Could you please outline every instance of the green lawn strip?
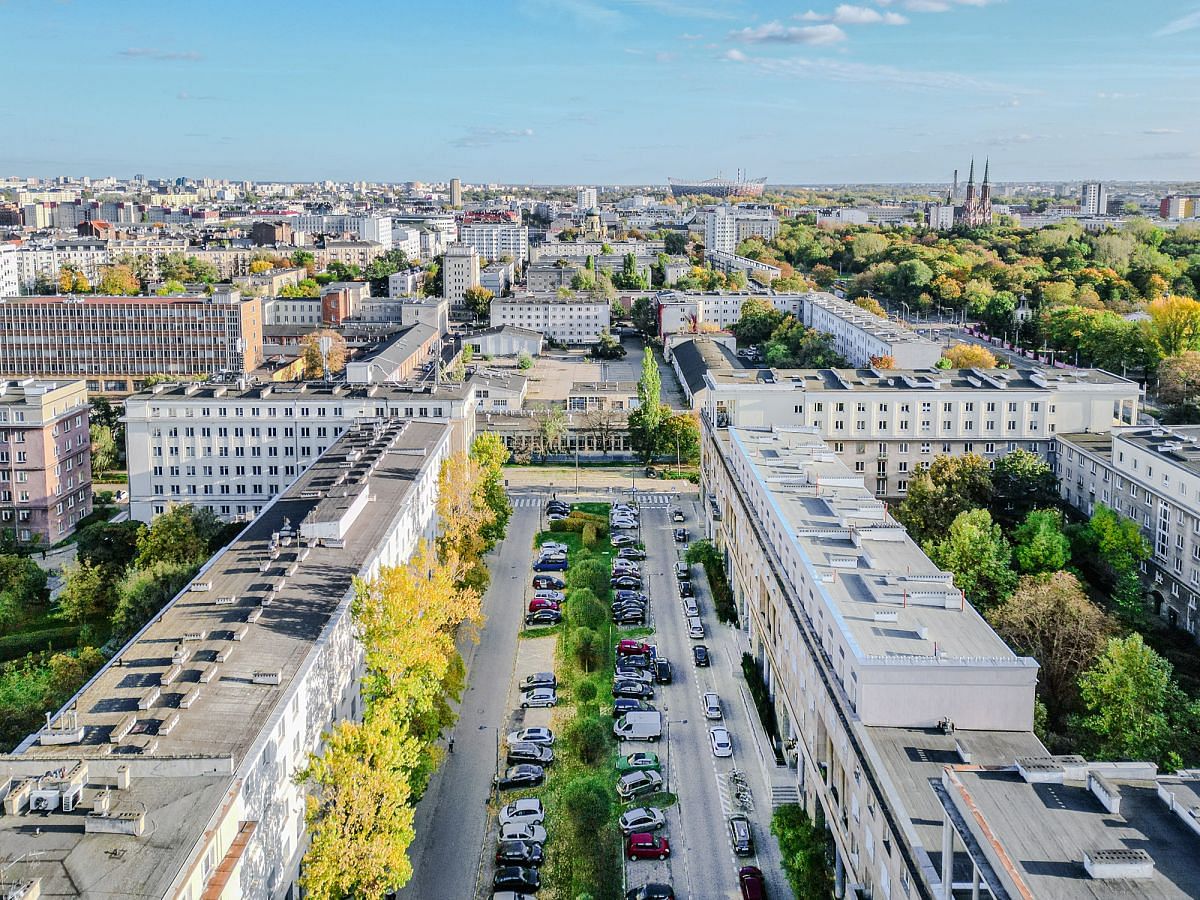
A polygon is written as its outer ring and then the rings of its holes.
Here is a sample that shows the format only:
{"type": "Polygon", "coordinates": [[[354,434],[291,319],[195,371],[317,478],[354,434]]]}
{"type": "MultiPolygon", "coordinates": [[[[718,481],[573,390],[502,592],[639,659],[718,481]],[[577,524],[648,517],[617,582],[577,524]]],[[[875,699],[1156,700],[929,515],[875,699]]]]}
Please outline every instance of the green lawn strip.
{"type": "Polygon", "coordinates": [[[559,626],[551,625],[547,626],[529,627],[523,629],[520,633],[520,638],[525,639],[533,639],[555,635],[559,630],[559,626]]]}
{"type": "Polygon", "coordinates": [[[572,504],[571,509],[583,512],[604,517],[606,521],[609,515],[610,508],[610,504],[599,502],[580,502],[572,504]]]}

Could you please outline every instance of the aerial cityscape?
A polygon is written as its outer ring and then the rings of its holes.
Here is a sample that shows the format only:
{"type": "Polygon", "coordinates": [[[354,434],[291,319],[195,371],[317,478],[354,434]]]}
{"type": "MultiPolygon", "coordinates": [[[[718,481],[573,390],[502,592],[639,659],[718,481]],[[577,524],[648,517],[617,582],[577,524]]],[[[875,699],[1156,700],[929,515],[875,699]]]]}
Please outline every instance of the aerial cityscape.
{"type": "Polygon", "coordinates": [[[316,4],[41,4],[0,2],[0,28],[56,55],[5,93],[0,192],[0,900],[150,898],[157,900],[1170,900],[1200,897],[1200,123],[1200,6],[997,0],[875,0],[795,6],[727,0],[523,0],[435,5],[316,4]]]}

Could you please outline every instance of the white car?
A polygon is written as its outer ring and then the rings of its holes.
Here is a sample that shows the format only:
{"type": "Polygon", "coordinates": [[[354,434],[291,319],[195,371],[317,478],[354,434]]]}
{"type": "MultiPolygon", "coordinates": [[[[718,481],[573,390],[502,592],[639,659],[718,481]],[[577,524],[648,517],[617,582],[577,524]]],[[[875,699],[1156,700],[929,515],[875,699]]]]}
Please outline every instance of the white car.
{"type": "Polygon", "coordinates": [[[542,825],[523,822],[511,822],[501,826],[498,841],[521,841],[541,843],[545,843],[547,836],[546,830],[542,825]]]}
{"type": "Polygon", "coordinates": [[[723,716],[720,698],[718,694],[714,692],[705,692],[702,699],[706,718],[712,720],[721,719],[723,716]]]}
{"type": "Polygon", "coordinates": [[[555,738],[551,729],[543,727],[529,727],[507,734],[506,743],[510,746],[519,743],[530,743],[542,746],[553,746],[555,738]]]}
{"type": "Polygon", "coordinates": [[[712,750],[714,756],[719,758],[730,757],[734,754],[730,735],[727,729],[723,727],[715,727],[710,729],[710,742],[712,750]]]}
{"type": "Polygon", "coordinates": [[[555,689],[546,687],[539,687],[522,693],[520,704],[521,708],[552,707],[557,705],[557,695],[555,689]]]}
{"type": "Polygon", "coordinates": [[[565,594],[561,591],[550,589],[536,589],[533,594],[533,599],[541,599],[548,600],[560,603],[565,600],[565,594]]]}
{"type": "Polygon", "coordinates": [[[543,554],[550,553],[567,553],[569,549],[568,545],[562,542],[548,541],[541,545],[540,550],[543,554]]]}
{"type": "Polygon", "coordinates": [[[500,809],[498,816],[501,827],[514,823],[540,825],[544,822],[545,814],[544,808],[540,800],[536,798],[525,798],[511,802],[500,809]]]}

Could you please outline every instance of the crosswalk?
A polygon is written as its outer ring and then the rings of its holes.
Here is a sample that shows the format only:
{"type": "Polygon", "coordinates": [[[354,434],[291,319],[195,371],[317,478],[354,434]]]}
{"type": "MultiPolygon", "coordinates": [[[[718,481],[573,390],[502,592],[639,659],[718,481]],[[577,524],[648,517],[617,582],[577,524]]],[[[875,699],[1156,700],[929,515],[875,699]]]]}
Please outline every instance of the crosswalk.
{"type": "MultiPolygon", "coordinates": [[[[638,493],[633,495],[636,503],[640,506],[668,506],[677,501],[677,495],[661,493],[638,493]]],[[[547,498],[543,495],[534,496],[524,495],[510,497],[513,508],[536,508],[544,506],[547,498]]],[[[627,498],[629,494],[625,494],[620,497],[627,498]]]]}

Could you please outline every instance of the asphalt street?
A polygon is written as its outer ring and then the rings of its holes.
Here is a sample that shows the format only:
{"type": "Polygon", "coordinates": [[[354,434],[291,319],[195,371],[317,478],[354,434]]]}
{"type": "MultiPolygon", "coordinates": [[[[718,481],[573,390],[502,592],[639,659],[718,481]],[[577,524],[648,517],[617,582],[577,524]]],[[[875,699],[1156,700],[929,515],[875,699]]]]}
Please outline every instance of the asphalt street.
{"type": "Polygon", "coordinates": [[[453,747],[416,809],[415,838],[408,853],[414,868],[412,880],[397,895],[404,900],[430,900],[434,898],[472,898],[483,846],[492,847],[495,838],[487,832],[486,806],[496,768],[497,728],[503,727],[508,711],[508,697],[523,609],[513,598],[523,594],[524,580],[530,571],[533,536],[539,525],[540,509],[515,507],[506,537],[488,560],[493,579],[482,603],[486,618],[477,643],[468,641],[462,646],[468,666],[468,685],[459,711],[461,716],[453,732],[453,747]]]}

